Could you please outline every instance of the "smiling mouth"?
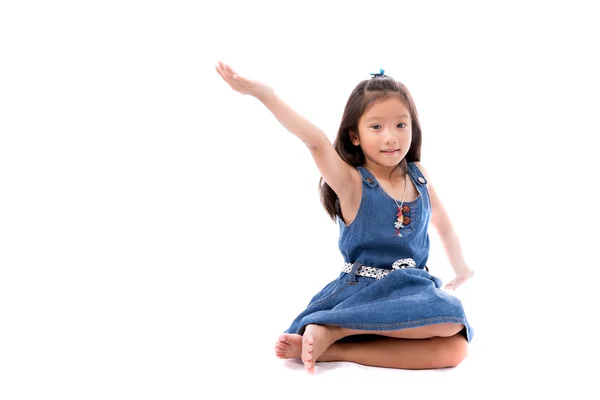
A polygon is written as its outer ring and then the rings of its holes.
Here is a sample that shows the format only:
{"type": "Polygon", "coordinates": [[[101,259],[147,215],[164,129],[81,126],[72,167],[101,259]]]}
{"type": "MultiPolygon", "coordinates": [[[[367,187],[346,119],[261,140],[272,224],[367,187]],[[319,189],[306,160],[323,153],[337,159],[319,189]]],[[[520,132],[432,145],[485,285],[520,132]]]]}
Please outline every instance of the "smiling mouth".
{"type": "Polygon", "coordinates": [[[385,150],[380,152],[382,152],[387,154],[391,154],[399,151],[399,149],[394,149],[396,150],[385,150]]]}

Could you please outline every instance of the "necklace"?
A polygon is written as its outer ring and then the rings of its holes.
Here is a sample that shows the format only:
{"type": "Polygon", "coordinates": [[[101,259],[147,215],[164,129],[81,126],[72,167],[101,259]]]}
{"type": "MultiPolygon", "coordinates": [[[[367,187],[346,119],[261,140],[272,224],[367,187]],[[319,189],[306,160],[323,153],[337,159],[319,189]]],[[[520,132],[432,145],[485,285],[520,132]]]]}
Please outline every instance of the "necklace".
{"type": "MultiPolygon", "coordinates": [[[[404,178],[405,182],[403,196],[400,204],[398,204],[397,200],[392,196],[379,184],[379,186],[384,193],[394,201],[398,209],[396,222],[394,224],[395,229],[396,227],[395,236],[403,237],[400,231],[404,226],[403,223],[404,216],[403,215],[403,207],[407,191],[407,177],[405,174],[404,178]]],[[[372,172],[366,168],[367,170],[372,173],[372,172]]]]}
{"type": "Polygon", "coordinates": [[[402,235],[399,230],[403,228],[403,213],[402,209],[404,202],[407,190],[407,181],[406,176],[404,177],[405,183],[404,191],[401,203],[399,205],[395,198],[392,197],[398,208],[397,219],[397,220],[394,225],[396,229],[396,233],[395,234],[400,237],[402,237],[402,235]]]}

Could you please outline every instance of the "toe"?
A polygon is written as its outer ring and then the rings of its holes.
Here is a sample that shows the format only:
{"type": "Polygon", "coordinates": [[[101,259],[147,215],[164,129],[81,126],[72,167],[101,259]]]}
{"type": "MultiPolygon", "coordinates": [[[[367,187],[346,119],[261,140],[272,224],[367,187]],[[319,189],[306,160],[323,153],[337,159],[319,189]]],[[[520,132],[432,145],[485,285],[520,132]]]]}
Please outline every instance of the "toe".
{"type": "Polygon", "coordinates": [[[309,345],[313,345],[314,344],[314,340],[312,336],[313,335],[307,335],[305,341],[305,343],[309,345]]]}
{"type": "Polygon", "coordinates": [[[290,347],[290,345],[286,343],[278,342],[277,342],[275,346],[278,349],[284,350],[290,347]]]}
{"type": "Polygon", "coordinates": [[[283,334],[281,335],[280,335],[278,340],[281,342],[288,343],[290,342],[289,334],[283,334]]]}

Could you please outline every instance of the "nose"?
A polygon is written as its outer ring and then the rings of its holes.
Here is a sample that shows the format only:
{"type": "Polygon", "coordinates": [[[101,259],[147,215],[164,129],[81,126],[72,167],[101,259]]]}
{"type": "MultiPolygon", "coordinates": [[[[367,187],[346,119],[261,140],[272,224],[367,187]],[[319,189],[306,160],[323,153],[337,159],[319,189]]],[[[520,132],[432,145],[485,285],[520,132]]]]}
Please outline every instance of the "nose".
{"type": "Polygon", "coordinates": [[[389,130],[386,130],[384,134],[384,139],[385,143],[389,143],[389,144],[398,142],[397,141],[397,139],[393,132],[389,130]]]}

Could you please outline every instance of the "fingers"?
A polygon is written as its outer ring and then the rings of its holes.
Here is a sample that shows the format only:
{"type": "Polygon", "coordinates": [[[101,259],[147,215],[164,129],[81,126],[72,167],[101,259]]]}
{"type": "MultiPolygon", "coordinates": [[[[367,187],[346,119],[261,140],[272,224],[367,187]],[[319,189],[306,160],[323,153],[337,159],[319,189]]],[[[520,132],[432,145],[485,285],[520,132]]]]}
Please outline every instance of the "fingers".
{"type": "Polygon", "coordinates": [[[215,68],[218,73],[221,77],[221,78],[226,79],[226,78],[222,69],[219,65],[215,65],[215,68]]]}
{"type": "Polygon", "coordinates": [[[235,74],[231,67],[221,61],[218,61],[218,65],[215,66],[220,75],[225,79],[232,79],[235,74]]]}
{"type": "Polygon", "coordinates": [[[227,71],[230,75],[231,77],[235,77],[236,73],[230,66],[225,64],[225,67],[227,71]]]}
{"type": "Polygon", "coordinates": [[[215,65],[215,68],[221,77],[222,78],[226,81],[229,79],[228,74],[222,62],[219,61],[218,65],[215,65]]]}
{"type": "Polygon", "coordinates": [[[261,93],[266,92],[269,88],[259,82],[254,81],[241,76],[228,65],[220,61],[219,61],[215,68],[219,74],[229,85],[233,90],[239,93],[256,95],[256,93],[261,93]]]}
{"type": "Polygon", "coordinates": [[[223,79],[227,79],[228,75],[228,73],[226,69],[224,64],[220,61],[215,65],[215,68],[219,74],[223,79]]]}
{"type": "Polygon", "coordinates": [[[245,81],[245,79],[241,78],[229,65],[222,63],[224,62],[219,61],[215,68],[221,77],[225,80],[230,84],[234,84],[236,80],[237,81],[245,81]]]}
{"type": "Polygon", "coordinates": [[[457,284],[456,280],[452,280],[451,282],[447,283],[444,287],[445,290],[454,291],[456,289],[457,285],[457,284]]]}
{"type": "Polygon", "coordinates": [[[444,286],[444,289],[453,291],[466,282],[467,278],[463,277],[459,278],[454,279],[450,282],[444,286]]]}
{"type": "Polygon", "coordinates": [[[220,61],[219,60],[218,65],[215,65],[215,68],[223,80],[224,80],[229,84],[232,89],[237,91],[239,88],[238,89],[237,79],[233,77],[231,71],[232,71],[230,67],[220,61]]]}

